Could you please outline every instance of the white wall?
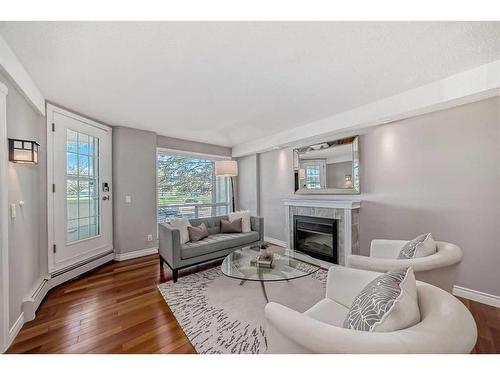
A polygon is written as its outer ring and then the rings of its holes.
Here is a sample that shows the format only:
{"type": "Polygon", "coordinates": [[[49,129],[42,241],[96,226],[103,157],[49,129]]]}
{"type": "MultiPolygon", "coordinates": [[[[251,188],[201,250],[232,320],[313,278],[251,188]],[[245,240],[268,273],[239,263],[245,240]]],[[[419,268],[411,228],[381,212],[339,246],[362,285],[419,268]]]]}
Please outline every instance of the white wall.
{"type": "Polygon", "coordinates": [[[5,76],[0,75],[0,81],[8,86],[9,92],[7,99],[7,137],[34,140],[40,142],[39,165],[26,165],[9,163],[7,172],[9,204],[16,203],[17,219],[9,219],[9,304],[10,308],[9,317],[11,328],[21,313],[21,305],[24,298],[28,296],[47,267],[46,184],[46,142],[45,119],[37,112],[33,108],[5,76]],[[21,200],[26,203],[22,209],[18,204],[21,200]]]}
{"type": "Polygon", "coordinates": [[[237,159],[239,174],[237,178],[235,178],[235,195],[238,202],[237,210],[250,210],[252,215],[259,215],[259,182],[257,173],[258,169],[258,162],[259,155],[254,154],[237,159]]]}
{"type": "Polygon", "coordinates": [[[294,181],[293,170],[293,151],[290,149],[282,149],[260,154],[259,167],[259,171],[260,181],[259,185],[260,203],[260,215],[264,217],[265,236],[284,241],[286,241],[285,209],[283,205],[283,199],[293,194],[294,181]]]}
{"type": "MultiPolygon", "coordinates": [[[[465,254],[457,284],[464,287],[500,296],[500,274],[498,270],[500,263],[500,232],[498,228],[500,217],[500,97],[486,100],[385,125],[372,129],[360,137],[361,171],[361,184],[362,194],[355,197],[363,200],[360,212],[360,231],[361,253],[368,254],[370,241],[376,238],[408,239],[430,230],[437,239],[455,243],[463,248],[465,254]]],[[[265,219],[265,235],[285,241],[285,215],[282,200],[293,195],[292,153],[290,149],[262,153],[260,157],[260,198],[261,214],[265,219]]],[[[344,199],[350,196],[314,196],[315,199],[344,199]]]]}
{"type": "Polygon", "coordinates": [[[419,233],[431,231],[436,239],[455,243],[463,249],[465,254],[457,284],[464,287],[500,296],[500,233],[498,229],[500,221],[500,143],[499,98],[484,101],[403,121],[374,129],[361,138],[360,148],[361,154],[363,202],[360,217],[360,234],[361,248],[366,255],[372,238],[413,238],[419,233]]]}

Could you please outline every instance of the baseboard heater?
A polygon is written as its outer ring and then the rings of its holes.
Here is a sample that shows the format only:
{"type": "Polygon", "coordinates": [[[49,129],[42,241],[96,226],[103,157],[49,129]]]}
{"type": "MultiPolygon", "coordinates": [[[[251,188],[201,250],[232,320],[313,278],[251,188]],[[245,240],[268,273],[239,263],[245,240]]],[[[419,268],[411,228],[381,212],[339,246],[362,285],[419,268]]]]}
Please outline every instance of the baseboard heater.
{"type": "Polygon", "coordinates": [[[115,255],[114,254],[114,250],[109,250],[109,251],[84,260],[62,269],[54,272],[50,274],[51,278],[54,278],[81,267],[87,264],[108,256],[111,254],[115,255]]]}
{"type": "Polygon", "coordinates": [[[25,322],[33,320],[35,318],[37,309],[45,297],[49,290],[63,283],[76,278],[106,263],[114,259],[114,252],[112,249],[101,254],[92,257],[44,276],[40,280],[38,284],[32,291],[23,301],[21,307],[24,314],[24,320],[25,322]]]}
{"type": "Polygon", "coordinates": [[[37,299],[42,291],[47,285],[49,281],[49,279],[45,277],[46,278],[43,278],[39,284],[35,289],[32,294],[31,297],[33,300],[37,300],[37,299]]]}

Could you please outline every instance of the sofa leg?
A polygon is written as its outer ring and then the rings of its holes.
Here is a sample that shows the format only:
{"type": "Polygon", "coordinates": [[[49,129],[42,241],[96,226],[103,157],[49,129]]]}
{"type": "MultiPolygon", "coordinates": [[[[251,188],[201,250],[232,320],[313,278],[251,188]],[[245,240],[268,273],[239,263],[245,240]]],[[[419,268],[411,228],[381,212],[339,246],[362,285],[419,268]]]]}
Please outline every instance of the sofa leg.
{"type": "Polygon", "coordinates": [[[178,278],[178,271],[177,269],[173,269],[172,271],[173,275],[173,281],[174,283],[177,282],[178,278]]]}

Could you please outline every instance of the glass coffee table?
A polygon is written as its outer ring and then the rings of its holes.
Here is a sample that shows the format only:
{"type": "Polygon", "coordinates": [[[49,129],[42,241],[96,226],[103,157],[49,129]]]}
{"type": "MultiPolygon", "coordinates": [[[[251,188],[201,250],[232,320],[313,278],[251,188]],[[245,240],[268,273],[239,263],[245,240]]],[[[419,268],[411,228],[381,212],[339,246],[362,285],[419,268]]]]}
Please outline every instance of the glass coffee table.
{"type": "Polygon", "coordinates": [[[259,255],[259,248],[245,247],[230,254],[225,258],[221,266],[222,273],[231,278],[242,280],[239,285],[243,285],[247,281],[256,281],[260,282],[266,303],[268,299],[265,287],[265,282],[286,281],[296,279],[310,275],[316,272],[321,268],[315,259],[299,251],[290,249],[280,248],[273,248],[269,252],[273,254],[273,262],[271,268],[254,266],[250,263],[259,255]]]}

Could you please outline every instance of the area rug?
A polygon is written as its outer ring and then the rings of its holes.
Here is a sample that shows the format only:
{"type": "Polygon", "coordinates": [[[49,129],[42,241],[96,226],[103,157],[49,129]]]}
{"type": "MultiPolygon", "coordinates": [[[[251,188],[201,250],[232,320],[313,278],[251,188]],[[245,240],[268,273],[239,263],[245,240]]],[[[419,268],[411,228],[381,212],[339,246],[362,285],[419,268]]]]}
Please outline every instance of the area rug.
{"type": "MultiPolygon", "coordinates": [[[[265,353],[267,349],[264,309],[266,302],[259,282],[248,281],[240,285],[240,281],[224,276],[219,266],[197,273],[180,277],[177,283],[167,282],[157,286],[187,336],[198,353],[209,354],[251,354],[265,353]]],[[[279,303],[299,312],[303,312],[325,297],[327,271],[321,269],[315,273],[302,278],[289,281],[269,282],[265,284],[268,297],[270,301],[279,303]]]]}

